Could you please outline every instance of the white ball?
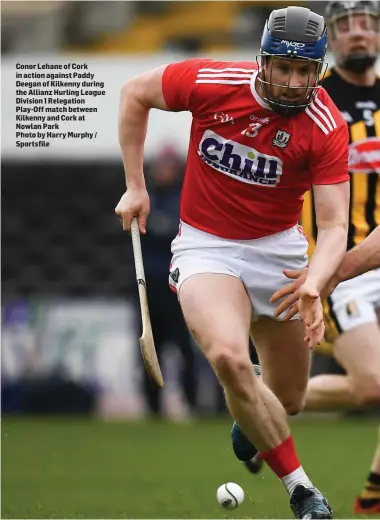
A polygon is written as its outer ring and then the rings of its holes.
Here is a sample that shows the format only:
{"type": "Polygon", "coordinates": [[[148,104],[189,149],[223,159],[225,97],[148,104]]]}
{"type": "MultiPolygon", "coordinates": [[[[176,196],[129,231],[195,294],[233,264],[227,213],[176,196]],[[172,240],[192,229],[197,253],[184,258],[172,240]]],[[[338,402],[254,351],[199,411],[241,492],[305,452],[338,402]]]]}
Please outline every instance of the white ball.
{"type": "Polygon", "coordinates": [[[223,507],[227,509],[236,509],[239,505],[243,503],[244,499],[244,492],[242,488],[238,484],[230,482],[220,486],[217,491],[217,499],[219,504],[223,507]]]}

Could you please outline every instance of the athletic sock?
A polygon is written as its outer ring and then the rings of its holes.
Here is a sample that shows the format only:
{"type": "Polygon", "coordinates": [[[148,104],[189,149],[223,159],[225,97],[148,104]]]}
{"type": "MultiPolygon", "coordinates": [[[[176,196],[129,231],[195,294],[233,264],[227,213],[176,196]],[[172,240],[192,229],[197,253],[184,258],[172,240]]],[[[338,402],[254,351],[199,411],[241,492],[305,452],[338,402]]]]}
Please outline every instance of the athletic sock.
{"type": "Polygon", "coordinates": [[[303,485],[306,487],[313,487],[311,481],[307,476],[300,463],[295,449],[294,442],[291,436],[290,436],[279,445],[272,449],[264,452],[260,452],[261,457],[271,469],[281,480],[290,496],[298,485],[303,485]]]}
{"type": "Polygon", "coordinates": [[[380,474],[374,472],[370,472],[366,483],[363,489],[358,498],[360,505],[364,508],[369,508],[371,507],[380,501],[380,474]]]}

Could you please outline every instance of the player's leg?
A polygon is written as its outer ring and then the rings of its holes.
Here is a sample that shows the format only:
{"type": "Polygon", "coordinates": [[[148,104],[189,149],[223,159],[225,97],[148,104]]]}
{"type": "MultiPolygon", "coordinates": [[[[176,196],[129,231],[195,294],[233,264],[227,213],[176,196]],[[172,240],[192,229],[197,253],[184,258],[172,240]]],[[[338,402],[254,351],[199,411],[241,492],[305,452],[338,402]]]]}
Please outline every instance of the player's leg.
{"type": "MultiPolygon", "coordinates": [[[[310,350],[306,348],[304,344],[299,348],[299,342],[284,348],[284,337],[288,328],[298,332],[301,328],[301,336],[303,329],[296,320],[289,324],[280,322],[273,327],[274,320],[264,316],[260,318],[258,325],[253,323],[251,330],[252,339],[259,342],[260,346],[259,355],[260,367],[254,367],[262,372],[264,381],[280,400],[288,415],[294,415],[300,412],[304,405],[305,395],[310,366],[310,350]],[[268,337],[266,328],[272,329],[272,337],[268,337]],[[283,372],[276,369],[277,365],[284,367],[283,372]],[[266,348],[267,341],[275,347],[266,348]],[[295,374],[294,366],[301,368],[295,374]]],[[[232,443],[235,454],[239,460],[244,461],[248,470],[252,473],[256,473],[261,469],[259,460],[260,456],[256,447],[252,445],[240,430],[239,426],[235,423],[232,429],[232,443]]]]}
{"type": "MultiPolygon", "coordinates": [[[[363,489],[355,501],[354,506],[354,514],[376,514],[380,513],[380,428],[379,426],[376,450],[372,460],[369,474],[367,480],[363,489]]],[[[380,328],[380,306],[376,311],[378,322],[380,328]]]]}
{"type": "MultiPolygon", "coordinates": [[[[257,474],[262,469],[263,463],[258,450],[249,440],[244,434],[235,420],[232,427],[231,436],[232,446],[235,456],[244,463],[247,469],[253,474],[257,474]]],[[[253,364],[256,375],[261,377],[261,367],[257,364],[253,364]]]]}
{"type": "Polygon", "coordinates": [[[333,350],[334,356],[339,363],[346,371],[347,375],[323,374],[311,378],[307,389],[306,410],[319,410],[362,407],[368,405],[380,403],[380,328],[376,321],[358,326],[341,334],[334,343],[333,350]]]}
{"type": "Polygon", "coordinates": [[[190,331],[206,356],[224,389],[227,404],[232,416],[238,421],[247,437],[263,451],[270,450],[281,444],[290,436],[283,408],[271,391],[256,376],[249,356],[248,343],[249,331],[252,314],[252,305],[241,280],[234,276],[219,274],[204,273],[191,276],[183,282],[179,295],[180,304],[190,331]]]}
{"type": "MultiPolygon", "coordinates": [[[[293,415],[299,413],[303,408],[310,367],[311,354],[310,350],[304,341],[304,325],[297,320],[289,322],[282,322],[276,321],[266,316],[261,316],[259,320],[252,324],[251,330],[252,338],[256,346],[261,368],[263,381],[275,394],[283,405],[288,414],[293,415]]],[[[330,511],[326,501],[320,492],[313,487],[297,457],[292,471],[282,479],[291,494],[291,505],[302,519],[307,514],[318,514],[322,518],[329,517],[330,511]]],[[[270,465],[271,460],[266,453],[260,452],[261,457],[270,465]]]]}
{"type": "MultiPolygon", "coordinates": [[[[182,285],[179,297],[182,309],[190,330],[209,361],[224,389],[228,406],[232,416],[237,420],[248,439],[260,449],[261,456],[280,479],[291,496],[291,506],[296,518],[331,518],[330,510],[326,501],[319,491],[313,487],[299,462],[287,423],[285,410],[273,393],[255,373],[249,356],[248,337],[252,312],[251,302],[241,281],[237,277],[215,274],[200,274],[189,277],[182,285]]],[[[309,370],[309,350],[303,340],[304,334],[304,327],[300,322],[280,323],[263,317],[254,328],[263,344],[258,351],[260,356],[261,349],[271,349],[273,361],[277,360],[277,347],[284,334],[307,354],[299,357],[302,361],[302,366],[293,367],[293,372],[309,370]]],[[[299,377],[295,377],[296,384],[295,397],[299,403],[303,402],[299,394],[299,386],[306,387],[306,381],[299,377]]],[[[283,367],[279,363],[277,371],[283,371],[283,367]]],[[[291,395],[286,391],[286,399],[291,395]]],[[[293,411],[296,405],[292,405],[293,411]]]]}
{"type": "Polygon", "coordinates": [[[380,513],[380,427],[378,433],[377,447],[374,455],[367,480],[363,489],[355,501],[354,506],[354,514],[376,514],[380,513]]]}
{"type": "Polygon", "coordinates": [[[286,322],[276,321],[266,316],[261,316],[259,320],[251,325],[251,333],[258,353],[263,380],[278,398],[289,415],[296,415],[304,408],[306,391],[309,378],[311,352],[304,341],[304,325],[297,320],[286,322]]]}
{"type": "MultiPolygon", "coordinates": [[[[282,272],[284,265],[302,269],[307,263],[307,241],[300,227],[296,227],[285,232],[274,235],[252,242],[246,246],[245,256],[248,260],[244,274],[251,300],[258,315],[262,315],[260,323],[270,319],[263,316],[273,316],[274,309],[270,303],[271,291],[275,291],[287,282],[282,272]]],[[[238,425],[234,423],[232,431],[232,438],[234,451],[238,458],[245,461],[254,457],[257,451],[255,447],[245,438],[238,425]]],[[[282,392],[281,397],[288,413],[296,413],[303,403],[305,379],[298,385],[300,390],[296,391],[294,386],[282,385],[286,390],[282,392]]],[[[264,380],[268,382],[266,378],[270,377],[271,364],[274,360],[270,358],[267,363],[265,350],[260,353],[260,362],[265,363],[264,374],[264,380]]],[[[283,339],[281,330],[284,325],[280,324],[274,329],[276,334],[279,330],[279,337],[272,339],[279,342],[276,348],[282,350],[283,339]]],[[[307,360],[301,359],[301,374],[306,373],[303,367],[305,362],[309,367],[309,354],[303,347],[301,352],[306,353],[307,360]]],[[[255,333],[263,344],[268,340],[261,337],[261,327],[258,323],[255,333]]],[[[288,326],[292,329],[302,327],[293,322],[288,326]]],[[[286,353],[284,363],[289,364],[290,357],[286,353]]],[[[272,380],[273,388],[277,389],[278,383],[272,380]]],[[[263,333],[265,337],[265,326],[263,333]]],[[[247,467],[251,470],[249,463],[247,467]]]]}
{"type": "MultiPolygon", "coordinates": [[[[281,401],[288,415],[294,415],[300,412],[304,405],[306,389],[308,379],[310,364],[310,351],[306,348],[295,348],[293,353],[293,344],[290,346],[291,354],[281,346],[283,343],[283,324],[279,324],[274,332],[275,336],[277,333],[279,338],[273,337],[274,344],[278,340],[280,347],[276,349],[278,356],[277,360],[273,359],[273,351],[270,349],[261,348],[259,356],[260,366],[256,365],[255,370],[260,372],[263,371],[263,380],[281,401]],[[282,372],[278,373],[272,370],[273,363],[278,363],[285,368],[282,372]],[[294,366],[300,366],[301,370],[296,372],[294,380],[294,366]]],[[[244,461],[247,469],[254,474],[261,470],[260,459],[260,455],[256,447],[252,445],[240,430],[239,426],[235,423],[232,429],[232,443],[235,454],[239,460],[244,461]]],[[[263,346],[266,342],[266,338],[261,336],[265,333],[265,329],[260,326],[256,331],[256,339],[260,341],[263,346]]],[[[265,323],[268,319],[268,326],[271,326],[273,321],[266,317],[261,317],[261,323],[265,323]]],[[[297,322],[291,322],[290,328],[299,329],[297,322]]],[[[254,334],[255,324],[252,327],[252,338],[254,334]]]]}
{"type": "MultiPolygon", "coordinates": [[[[257,319],[251,326],[252,339],[257,351],[262,372],[262,385],[269,387],[290,414],[295,414],[302,409],[309,373],[311,352],[304,340],[304,325],[296,319],[288,323],[272,319],[274,309],[270,303],[270,297],[273,292],[287,282],[282,273],[284,265],[303,268],[307,261],[307,242],[300,228],[296,227],[285,232],[252,242],[245,247],[244,257],[247,261],[242,277],[245,282],[257,319]]],[[[331,518],[331,511],[324,497],[311,483],[300,463],[289,431],[289,437],[273,450],[264,451],[258,446],[261,456],[283,482],[291,497],[291,506],[296,518],[331,518]]]]}
{"type": "MultiPolygon", "coordinates": [[[[380,403],[380,327],[377,320],[376,308],[380,305],[379,297],[380,293],[380,270],[375,270],[339,285],[331,296],[330,307],[331,322],[336,325],[339,334],[336,338],[333,345],[333,355],[346,372],[346,375],[321,375],[311,378],[308,388],[306,405],[306,409],[312,410],[348,407],[361,407],[371,404],[380,403]]],[[[327,322],[326,331],[332,328],[327,322]]]]}
{"type": "MultiPolygon", "coordinates": [[[[276,321],[266,316],[261,316],[259,320],[252,325],[251,330],[252,338],[256,346],[262,372],[262,379],[281,401],[288,414],[294,415],[302,410],[304,402],[309,372],[311,353],[304,341],[304,327],[299,321],[283,322],[276,321]]],[[[285,475],[278,471],[276,458],[272,459],[272,452],[259,452],[260,455],[282,480],[291,497],[291,506],[296,516],[302,518],[309,513],[311,518],[329,518],[330,510],[325,498],[311,483],[301,465],[290,436],[281,446],[276,448],[278,452],[283,449],[282,455],[284,464],[281,469],[289,472],[285,475]],[[292,451],[287,447],[291,441],[292,451]]]]}

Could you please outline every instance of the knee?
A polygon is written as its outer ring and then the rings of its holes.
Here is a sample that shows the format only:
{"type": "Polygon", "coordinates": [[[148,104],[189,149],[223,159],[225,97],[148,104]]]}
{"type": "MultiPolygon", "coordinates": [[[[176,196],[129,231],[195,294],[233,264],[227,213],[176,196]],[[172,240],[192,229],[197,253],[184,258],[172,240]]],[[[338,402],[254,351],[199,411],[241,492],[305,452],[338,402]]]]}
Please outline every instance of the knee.
{"type": "Polygon", "coordinates": [[[304,394],[296,394],[292,396],[288,396],[285,398],[280,400],[288,416],[293,416],[299,414],[304,408],[306,399],[304,394]]]}
{"type": "Polygon", "coordinates": [[[366,377],[363,382],[362,380],[358,386],[354,385],[353,390],[354,396],[354,401],[357,407],[362,407],[378,405],[380,404],[380,377],[366,377]]]}
{"type": "Polygon", "coordinates": [[[248,351],[243,353],[241,346],[224,344],[224,345],[210,351],[209,361],[213,367],[218,378],[224,387],[238,396],[245,397],[252,393],[252,388],[251,386],[253,367],[248,354],[248,351]]]}

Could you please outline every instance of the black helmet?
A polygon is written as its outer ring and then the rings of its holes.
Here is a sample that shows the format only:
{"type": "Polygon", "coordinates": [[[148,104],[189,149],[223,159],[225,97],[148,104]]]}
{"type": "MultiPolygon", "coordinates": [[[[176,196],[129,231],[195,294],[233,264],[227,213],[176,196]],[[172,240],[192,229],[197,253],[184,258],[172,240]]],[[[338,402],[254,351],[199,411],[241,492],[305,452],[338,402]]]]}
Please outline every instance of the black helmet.
{"type": "Polygon", "coordinates": [[[261,42],[260,56],[261,60],[261,70],[258,78],[262,86],[265,100],[278,114],[289,117],[296,114],[305,109],[311,102],[319,86],[319,77],[324,62],[327,46],[327,30],[323,17],[306,8],[298,6],[289,6],[291,7],[273,10],[265,24],[261,42]],[[305,60],[316,63],[316,80],[305,87],[305,97],[301,104],[287,101],[278,101],[271,96],[271,87],[284,85],[275,85],[271,80],[271,73],[267,81],[263,69],[269,56],[277,56],[287,59],[305,60]]]}
{"type": "MultiPolygon", "coordinates": [[[[379,32],[379,23],[380,15],[379,2],[374,0],[354,0],[352,1],[330,1],[326,8],[325,17],[330,33],[331,41],[339,37],[339,32],[337,24],[338,20],[344,17],[348,17],[349,23],[353,15],[358,14],[365,14],[368,18],[368,28],[371,24],[370,17],[376,18],[376,32],[379,32]]],[[[377,53],[365,51],[356,51],[344,56],[336,56],[338,65],[352,72],[360,74],[373,66],[377,58],[377,53]]]]}

